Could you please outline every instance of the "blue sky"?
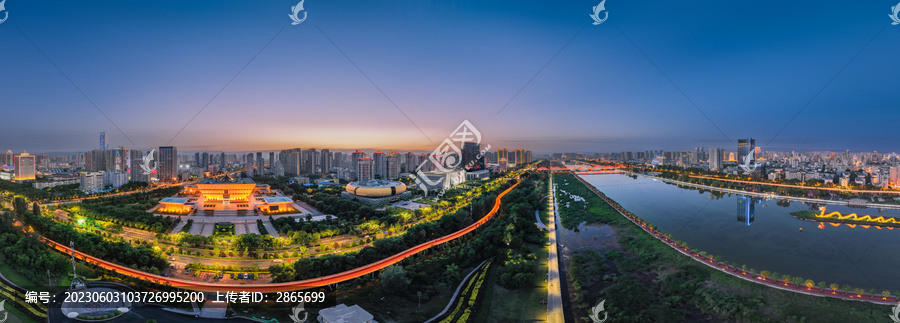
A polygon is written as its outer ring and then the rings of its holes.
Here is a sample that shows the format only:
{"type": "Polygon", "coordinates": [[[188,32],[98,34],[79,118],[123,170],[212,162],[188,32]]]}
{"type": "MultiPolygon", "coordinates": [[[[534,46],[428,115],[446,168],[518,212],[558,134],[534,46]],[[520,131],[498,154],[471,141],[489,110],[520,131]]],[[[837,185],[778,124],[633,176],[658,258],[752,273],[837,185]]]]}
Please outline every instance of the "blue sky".
{"type": "Polygon", "coordinates": [[[892,124],[900,119],[898,104],[900,26],[890,26],[891,1],[841,2],[732,1],[728,2],[606,1],[610,19],[595,27],[589,15],[596,1],[305,1],[308,20],[294,27],[287,16],[296,1],[6,1],[9,19],[0,26],[0,110],[5,121],[0,129],[0,150],[75,151],[95,148],[99,131],[106,131],[110,145],[143,148],[172,144],[183,150],[265,150],[298,147],[366,148],[431,150],[466,118],[483,133],[483,143],[498,147],[524,147],[540,152],[687,149],[696,146],[734,148],[737,138],[752,136],[765,149],[813,149],[898,151],[892,124]],[[107,120],[42,54],[42,50],[112,121],[107,120]],[[788,125],[788,121],[822,89],[821,93],[788,125]],[[521,90],[502,112],[497,112],[521,90]],[[209,101],[195,120],[188,122],[209,101]]]}

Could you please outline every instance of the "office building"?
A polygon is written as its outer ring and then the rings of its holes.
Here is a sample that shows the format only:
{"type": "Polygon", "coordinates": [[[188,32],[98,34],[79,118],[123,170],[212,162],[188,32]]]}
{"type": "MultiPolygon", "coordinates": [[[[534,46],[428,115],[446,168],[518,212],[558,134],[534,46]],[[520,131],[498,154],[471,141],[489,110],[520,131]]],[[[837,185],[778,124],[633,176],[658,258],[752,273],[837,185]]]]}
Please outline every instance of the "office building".
{"type": "Polygon", "coordinates": [[[14,156],[15,175],[14,179],[17,181],[29,180],[33,180],[36,178],[35,163],[35,157],[31,155],[26,151],[21,154],[14,156]]]}
{"type": "Polygon", "coordinates": [[[157,172],[159,182],[176,182],[178,177],[178,159],[176,146],[161,146],[158,150],[158,168],[157,172]]]}
{"type": "MultiPolygon", "coordinates": [[[[745,163],[745,158],[751,151],[755,151],[755,140],[751,138],[745,139],[738,139],[737,151],[736,160],[739,163],[745,163]]],[[[752,163],[755,161],[755,158],[749,162],[752,163]]]]}

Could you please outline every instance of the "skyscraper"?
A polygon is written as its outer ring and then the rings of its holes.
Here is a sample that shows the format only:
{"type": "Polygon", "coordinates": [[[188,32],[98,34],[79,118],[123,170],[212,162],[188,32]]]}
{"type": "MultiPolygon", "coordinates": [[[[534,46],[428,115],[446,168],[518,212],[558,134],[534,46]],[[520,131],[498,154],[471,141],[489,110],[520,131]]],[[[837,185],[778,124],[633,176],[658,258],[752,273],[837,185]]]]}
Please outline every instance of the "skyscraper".
{"type": "Polygon", "coordinates": [[[158,162],[158,169],[157,171],[159,182],[176,182],[177,180],[178,160],[176,147],[172,146],[161,146],[158,150],[159,157],[158,162]]]}
{"type": "Polygon", "coordinates": [[[220,167],[223,170],[225,170],[226,164],[226,155],[223,151],[220,155],[220,161],[219,159],[220,167]]]}
{"type": "Polygon", "coordinates": [[[100,148],[98,149],[102,150],[105,150],[106,148],[105,132],[101,132],[100,135],[99,140],[100,148]]]}
{"type": "Polygon", "coordinates": [[[256,174],[260,174],[263,173],[264,166],[265,164],[264,160],[262,156],[262,152],[256,152],[256,163],[255,161],[256,174]]]}
{"type": "Polygon", "coordinates": [[[268,162],[269,164],[268,168],[271,170],[274,170],[276,164],[275,159],[275,153],[273,152],[269,152],[269,158],[268,162]]]}
{"type": "MultiPolygon", "coordinates": [[[[737,163],[744,163],[745,158],[749,153],[751,151],[755,151],[755,140],[751,138],[745,139],[738,139],[737,151],[736,158],[737,163]]],[[[754,160],[749,161],[752,163],[755,161],[755,157],[754,160]]]]}
{"type": "Polygon", "coordinates": [[[709,156],[708,160],[709,164],[709,170],[723,170],[723,150],[719,148],[709,148],[709,156]]]}
{"type": "Polygon", "coordinates": [[[18,181],[23,180],[31,180],[35,179],[35,157],[31,155],[26,151],[21,154],[14,156],[15,174],[14,179],[18,181]]]}
{"type": "Polygon", "coordinates": [[[516,166],[522,165],[525,161],[524,160],[524,150],[519,148],[516,148],[514,152],[514,157],[516,166]]]}

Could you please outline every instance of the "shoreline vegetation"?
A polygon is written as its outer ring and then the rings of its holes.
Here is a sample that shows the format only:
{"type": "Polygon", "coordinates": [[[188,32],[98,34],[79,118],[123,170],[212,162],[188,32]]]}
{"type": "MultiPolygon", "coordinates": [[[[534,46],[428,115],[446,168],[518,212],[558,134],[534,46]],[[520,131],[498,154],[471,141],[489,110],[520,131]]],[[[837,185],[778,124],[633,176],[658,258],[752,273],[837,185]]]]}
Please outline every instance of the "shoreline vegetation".
{"type": "MultiPolygon", "coordinates": [[[[588,310],[603,299],[611,319],[618,321],[676,321],[739,320],[753,322],[805,322],[819,318],[841,321],[878,321],[890,312],[889,306],[802,294],[800,290],[832,291],[855,299],[858,291],[874,300],[874,292],[821,282],[764,271],[759,271],[721,261],[721,257],[690,249],[683,241],[676,243],[692,254],[688,257],[661,240],[672,241],[670,235],[659,233],[656,238],[651,232],[656,232],[654,226],[636,218],[634,222],[616,212],[614,207],[602,199],[599,191],[594,192],[583,182],[570,173],[555,173],[559,187],[585,199],[584,205],[562,199],[566,194],[559,194],[561,216],[564,220],[571,210],[586,209],[589,213],[584,223],[607,224],[614,230],[621,249],[610,250],[604,254],[584,252],[573,255],[574,264],[568,272],[573,296],[572,307],[576,318],[586,318],[588,310]],[[733,275],[739,272],[757,277],[760,282],[744,280],[733,275]],[[699,262],[723,263],[723,269],[709,267],[699,262]],[[788,291],[781,288],[792,288],[798,291],[788,291]],[[561,207],[569,201],[570,207],[561,207]]],[[[891,293],[885,291],[881,294],[887,299],[891,293]]]]}

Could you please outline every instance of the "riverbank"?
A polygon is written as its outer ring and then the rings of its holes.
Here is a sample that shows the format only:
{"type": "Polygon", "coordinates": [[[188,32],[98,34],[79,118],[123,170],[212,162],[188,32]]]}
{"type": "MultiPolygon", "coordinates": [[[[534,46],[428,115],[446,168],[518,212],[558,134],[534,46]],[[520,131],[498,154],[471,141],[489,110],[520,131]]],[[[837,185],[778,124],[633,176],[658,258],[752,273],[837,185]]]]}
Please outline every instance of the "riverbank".
{"type": "MultiPolygon", "coordinates": [[[[622,250],[588,258],[584,267],[594,270],[591,275],[581,275],[593,280],[572,282],[587,293],[577,306],[588,309],[603,299],[611,318],[659,321],[703,321],[707,320],[788,321],[824,317],[841,320],[876,321],[891,310],[881,304],[893,304],[898,299],[879,295],[862,294],[860,298],[843,291],[827,290],[834,298],[825,298],[820,288],[806,286],[807,280],[799,284],[781,282],[721,263],[718,259],[673,240],[653,226],[630,213],[585,182],[580,177],[576,177],[585,191],[590,190],[595,194],[577,192],[571,184],[566,189],[585,198],[590,209],[602,203],[614,209],[613,215],[596,213],[589,223],[607,224],[616,230],[622,250]],[[859,302],[844,302],[840,299],[861,300],[877,304],[859,302]],[[604,269],[612,261],[614,268],[604,269]],[[697,266],[698,261],[707,266],[697,266]]],[[[573,176],[569,174],[557,174],[561,176],[573,176]]]]}

